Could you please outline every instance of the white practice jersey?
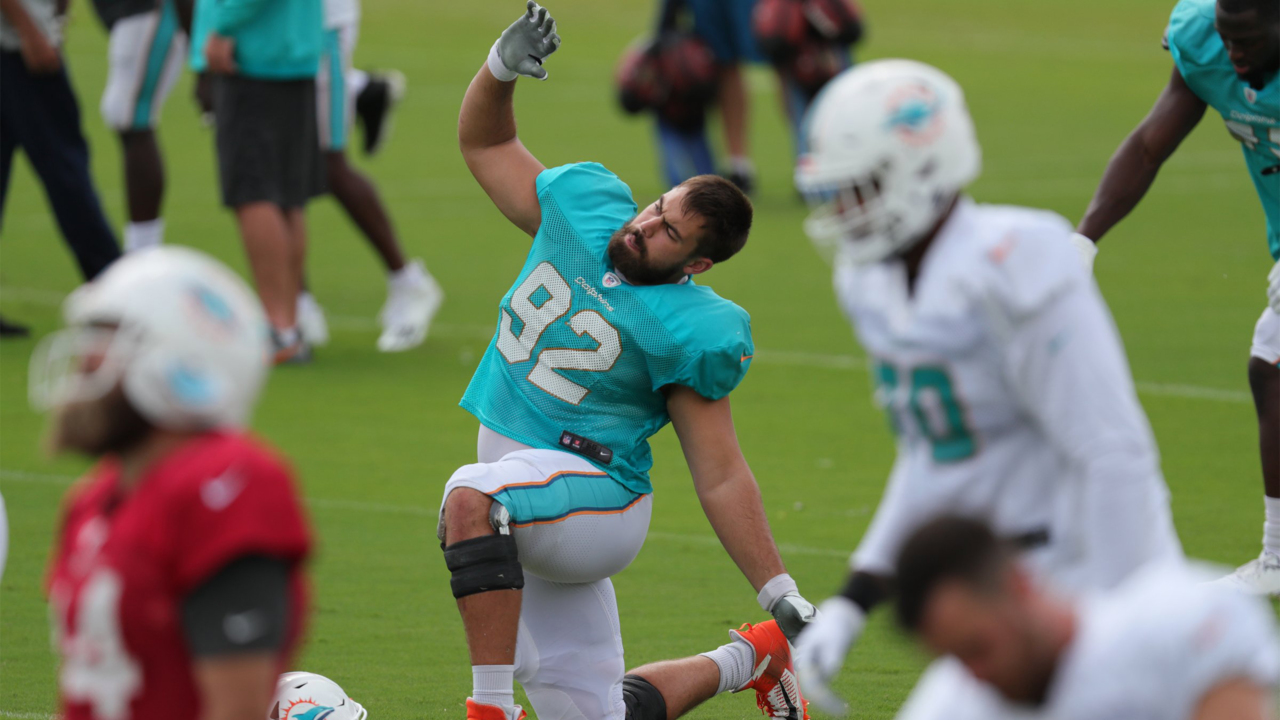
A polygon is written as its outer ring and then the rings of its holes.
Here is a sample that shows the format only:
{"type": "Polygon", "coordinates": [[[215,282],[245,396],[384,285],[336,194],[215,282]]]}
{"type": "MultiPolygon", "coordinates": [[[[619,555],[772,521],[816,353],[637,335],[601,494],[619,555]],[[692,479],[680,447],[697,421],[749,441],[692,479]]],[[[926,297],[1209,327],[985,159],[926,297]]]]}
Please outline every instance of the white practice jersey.
{"type": "Polygon", "coordinates": [[[858,570],[889,574],[901,544],[919,524],[942,512],[964,513],[987,520],[1000,535],[1038,540],[1025,558],[1029,565],[1065,589],[1112,586],[1148,560],[1181,558],[1153,435],[1137,399],[1121,342],[1104,302],[1068,240],[1072,227],[1055,213],[1013,207],[978,205],[963,197],[926,254],[912,295],[908,293],[905,265],[896,260],[861,266],[839,262],[835,277],[836,293],[870,358],[878,403],[885,408],[898,435],[898,456],[878,511],[852,562],[858,570]]]}
{"type": "Polygon", "coordinates": [[[1177,569],[1162,568],[1142,571],[1114,591],[1082,603],[1076,635],[1058,666],[1046,702],[1037,716],[1054,720],[1189,720],[1206,693],[1225,681],[1246,680],[1273,689],[1280,678],[1280,649],[1270,608],[1262,601],[1222,586],[1202,584],[1200,575],[1177,569]]]}
{"type": "Polygon", "coordinates": [[[323,0],[324,20],[324,27],[329,30],[358,24],[360,16],[360,7],[359,0],[323,0]]]}

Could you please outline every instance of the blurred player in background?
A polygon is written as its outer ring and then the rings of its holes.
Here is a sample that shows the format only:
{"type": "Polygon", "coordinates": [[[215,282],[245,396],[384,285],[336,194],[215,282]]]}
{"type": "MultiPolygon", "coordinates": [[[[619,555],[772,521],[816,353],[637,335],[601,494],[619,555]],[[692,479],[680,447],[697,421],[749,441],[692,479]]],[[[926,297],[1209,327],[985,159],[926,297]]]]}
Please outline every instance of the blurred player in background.
{"type": "Polygon", "coordinates": [[[1269,252],[1276,262],[1268,278],[1268,303],[1255,327],[1248,370],[1258,421],[1265,508],[1263,547],[1260,557],[1240,567],[1226,582],[1259,594],[1280,595],[1280,79],[1280,3],[1267,0],[1183,0],[1174,8],[1163,42],[1175,61],[1170,80],[1148,115],[1124,141],[1111,160],[1073,239],[1091,268],[1097,250],[1094,244],[1131,212],[1152,185],[1161,166],[1200,121],[1209,105],[1220,113],[1230,133],[1241,142],[1245,162],[1266,215],[1269,252]]]}
{"type": "MultiPolygon", "coordinates": [[[[359,0],[324,0],[324,35],[316,83],[320,144],[325,156],[328,189],[376,251],[388,271],[388,296],[379,318],[384,329],[376,345],[384,352],[398,352],[417,346],[425,340],[431,320],[443,300],[443,291],[419,259],[407,262],[393,226],[374,184],[347,162],[345,153],[349,140],[351,123],[359,109],[365,131],[364,151],[369,155],[378,151],[389,135],[391,110],[404,93],[405,80],[399,72],[369,73],[352,68],[352,58],[358,37],[360,14],[359,0]]],[[[298,299],[298,323],[305,338],[313,345],[324,345],[329,338],[324,313],[310,292],[304,288],[298,299]]]]}
{"type": "MultiPolygon", "coordinates": [[[[61,55],[64,4],[54,0],[0,0],[0,221],[3,213],[15,151],[23,150],[39,178],[64,239],[73,252],[84,280],[91,280],[120,255],[119,247],[108,223],[92,181],[88,146],[81,130],[79,106],[61,55]]],[[[0,337],[23,337],[30,332],[24,325],[0,319],[0,337]]]]}
{"type": "Polygon", "coordinates": [[[124,230],[124,249],[130,251],[161,244],[164,226],[161,209],[165,186],[165,170],[155,131],[161,108],[180,76],[187,47],[186,33],[190,28],[190,0],[94,0],[95,10],[109,33],[108,74],[100,109],[106,124],[119,135],[122,147],[128,222],[124,230]]]}
{"type": "Polygon", "coordinates": [[[744,64],[764,62],[752,31],[752,16],[757,0],[687,0],[693,15],[695,31],[711,48],[719,67],[719,86],[718,101],[728,162],[726,176],[747,194],[751,193],[755,185],[755,168],[750,158],[748,142],[749,96],[745,79],[744,64]]]}
{"type": "Polygon", "coordinates": [[[325,171],[319,145],[315,83],[322,38],[322,15],[319,0],[197,0],[192,37],[192,66],[196,72],[210,72],[222,203],[235,213],[259,296],[271,323],[276,362],[307,362],[312,348],[297,328],[296,309],[302,289],[306,242],[305,204],[325,191],[325,171]]]}
{"type": "MultiPolygon", "coordinates": [[[[980,172],[980,151],[961,87],[934,67],[903,59],[866,63],[839,76],[821,95],[808,120],[809,153],[797,164],[797,184],[815,206],[805,228],[817,241],[838,243],[835,291],[871,361],[877,396],[898,435],[898,456],[876,514],[852,559],[844,592],[824,602],[818,619],[798,639],[796,663],[805,696],[835,712],[844,708],[828,687],[871,610],[891,594],[895,557],[908,534],[939,511],[969,513],[987,520],[998,534],[1022,546],[1029,568],[1065,589],[1113,587],[1144,563],[1181,558],[1152,431],[1136,397],[1120,339],[1096,286],[1077,261],[1068,222],[1049,211],[975,204],[963,190],[980,172]]],[[[940,662],[930,667],[914,691],[911,720],[987,720],[982,714],[932,713],[939,699],[983,694],[984,690],[956,666],[940,662]]]]}
{"type": "Polygon", "coordinates": [[[500,326],[460,404],[480,420],[476,463],[459,468],[445,486],[439,533],[470,650],[474,684],[466,715],[473,720],[514,720],[525,715],[514,703],[513,681],[518,679],[541,719],[666,720],[718,692],[751,688],[771,714],[798,720],[804,709],[790,676],[788,642],[815,613],[786,572],[770,531],[757,485],[736,439],[728,396],[744,377],[753,353],[748,314],[693,279],[736,254],[747,241],[753,209],[743,193],[722,177],[699,176],[668,192],[638,214],[629,188],[598,163],[581,163],[546,169],[517,138],[512,96],[518,76],[547,77],[541,62],[561,44],[553,18],[530,0],[526,14],[504,31],[469,87],[459,117],[459,141],[467,166],[503,215],[534,239],[525,265],[500,305],[500,326]],[[625,674],[619,619],[611,577],[627,567],[642,547],[652,512],[651,455],[647,439],[669,422],[676,428],[703,510],[719,538],[777,622],[758,625],[711,653],[625,674]]]}
{"type": "Polygon", "coordinates": [[[48,589],[60,667],[61,716],[67,720],[170,720],[175,714],[211,720],[260,718],[268,706],[279,674],[301,634],[305,604],[302,565],[310,549],[310,533],[290,471],[280,457],[244,431],[268,371],[270,351],[266,321],[256,297],[231,270],[195,250],[162,246],[126,256],[95,282],[71,294],[64,307],[68,328],[45,339],[33,357],[30,387],[34,406],[52,411],[49,438],[52,451],[86,455],[99,461],[68,493],[51,555],[48,589]]]}
{"type": "Polygon", "coordinates": [[[1274,695],[1280,675],[1280,648],[1270,607],[1230,589],[1202,583],[1202,577],[1187,568],[1165,566],[1140,571],[1112,591],[1069,601],[1052,592],[1015,560],[1016,549],[1001,542],[984,522],[943,516],[923,526],[906,541],[897,562],[899,622],[944,662],[961,665],[993,691],[989,704],[979,710],[984,720],[1086,720],[1159,718],[1165,720],[1271,720],[1274,716],[1274,695]]]}

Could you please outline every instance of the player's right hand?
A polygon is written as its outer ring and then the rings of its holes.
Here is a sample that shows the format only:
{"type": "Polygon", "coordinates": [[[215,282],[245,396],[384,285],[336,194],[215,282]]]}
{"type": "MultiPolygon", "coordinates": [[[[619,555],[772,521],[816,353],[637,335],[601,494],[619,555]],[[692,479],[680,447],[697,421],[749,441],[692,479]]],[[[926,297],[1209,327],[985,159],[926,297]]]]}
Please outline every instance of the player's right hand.
{"type": "Polygon", "coordinates": [[[495,44],[490,54],[488,66],[496,78],[503,81],[511,81],[520,75],[545,80],[549,74],[542,66],[545,58],[556,51],[561,43],[554,18],[533,0],[528,0],[525,14],[505,30],[495,44]]]}
{"type": "Polygon", "coordinates": [[[803,696],[829,714],[844,715],[847,711],[847,703],[829,687],[838,674],[852,645],[859,636],[865,624],[865,614],[855,603],[843,596],[836,596],[826,600],[819,606],[817,618],[808,624],[796,640],[793,660],[803,696]]]}
{"type": "Polygon", "coordinates": [[[1280,314],[1280,261],[1278,261],[1268,275],[1268,298],[1271,309],[1278,314],[1280,314]]]}

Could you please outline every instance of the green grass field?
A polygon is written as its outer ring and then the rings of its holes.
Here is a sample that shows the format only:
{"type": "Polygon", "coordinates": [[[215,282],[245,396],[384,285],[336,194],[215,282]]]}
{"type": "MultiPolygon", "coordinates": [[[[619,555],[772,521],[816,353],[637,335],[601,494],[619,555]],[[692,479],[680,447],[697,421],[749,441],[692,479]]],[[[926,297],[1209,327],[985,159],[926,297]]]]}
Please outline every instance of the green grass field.
{"type": "MultiPolygon", "coordinates": [[[[424,258],[449,295],[426,346],[390,357],[373,349],[384,280],[372,255],[332,200],[317,201],[310,211],[312,288],[329,312],[336,336],[311,365],[277,370],[256,416],[255,429],[291,456],[303,483],[320,548],[311,569],[315,591],[310,634],[296,666],[336,678],[376,718],[461,718],[471,680],[463,635],[433,532],[441,488],[455,467],[474,460],[476,421],[456,404],[493,330],[496,304],[521,266],[529,240],[503,220],[465,170],[453,136],[461,94],[498,33],[522,10],[520,1],[381,0],[367,3],[357,61],[362,67],[399,67],[411,81],[389,148],[366,167],[379,183],[409,251],[424,258]]],[[[1167,166],[1148,199],[1105,241],[1096,272],[1124,337],[1143,402],[1158,435],[1182,540],[1192,555],[1234,565],[1257,553],[1262,516],[1256,435],[1245,375],[1251,329],[1264,304],[1267,270],[1262,213],[1235,144],[1212,112],[1167,166]]],[[[768,71],[752,73],[754,151],[761,174],[755,233],[746,253],[705,280],[751,312],[759,356],[734,400],[739,437],[761,485],[775,535],[802,590],[815,602],[834,590],[880,495],[893,455],[886,422],[871,402],[861,352],[834,305],[826,269],[800,232],[803,210],[790,187],[790,148],[768,71]]],[[[1146,111],[1168,78],[1171,61],[1159,43],[1172,0],[1087,0],[1047,3],[866,0],[870,36],[860,57],[910,56],[939,65],[965,86],[985,150],[985,173],[972,190],[979,200],[1046,207],[1078,219],[1111,152],[1146,111]]],[[[711,649],[738,623],[763,619],[753,592],[717,543],[701,513],[672,432],[655,437],[656,508],[648,544],[631,568],[616,578],[629,666],[711,649]]],[[[13,542],[0,594],[0,718],[42,718],[56,711],[56,682],[41,585],[59,499],[84,462],[45,459],[38,446],[43,422],[25,404],[27,361],[35,341],[0,345],[0,486],[8,504],[13,542]]],[[[642,206],[661,192],[649,122],[625,117],[614,106],[610,75],[620,50],[651,23],[653,0],[560,0],[552,4],[565,45],[549,63],[549,83],[521,82],[516,105],[524,141],[546,165],[597,159],[629,182],[642,206]]],[[[58,326],[58,301],[78,280],[33,174],[22,160],[12,181],[0,245],[0,311],[45,333],[58,326]]],[[[231,218],[218,204],[210,132],[197,121],[186,77],[163,112],[162,137],[168,163],[167,238],[207,250],[243,270],[245,262],[231,218]]],[[[124,211],[117,144],[95,111],[105,77],[105,38],[84,1],[75,4],[67,51],[103,201],[118,228],[124,211]]],[[[896,634],[882,612],[851,656],[839,685],[859,719],[891,718],[913,683],[924,659],[896,634]]],[[[717,697],[694,718],[758,718],[751,697],[717,697]]]]}

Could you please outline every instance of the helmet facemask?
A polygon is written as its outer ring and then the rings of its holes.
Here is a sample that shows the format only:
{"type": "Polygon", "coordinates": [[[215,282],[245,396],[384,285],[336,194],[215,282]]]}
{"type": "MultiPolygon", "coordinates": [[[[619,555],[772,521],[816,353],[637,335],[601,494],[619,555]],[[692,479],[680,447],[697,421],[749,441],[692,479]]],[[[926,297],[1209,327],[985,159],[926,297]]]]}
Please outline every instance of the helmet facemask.
{"type": "Polygon", "coordinates": [[[127,369],[137,355],[142,344],[140,333],[130,328],[101,324],[75,325],[52,334],[43,339],[32,354],[30,365],[29,398],[33,409],[47,411],[75,403],[98,401],[122,382],[127,369]]]}

